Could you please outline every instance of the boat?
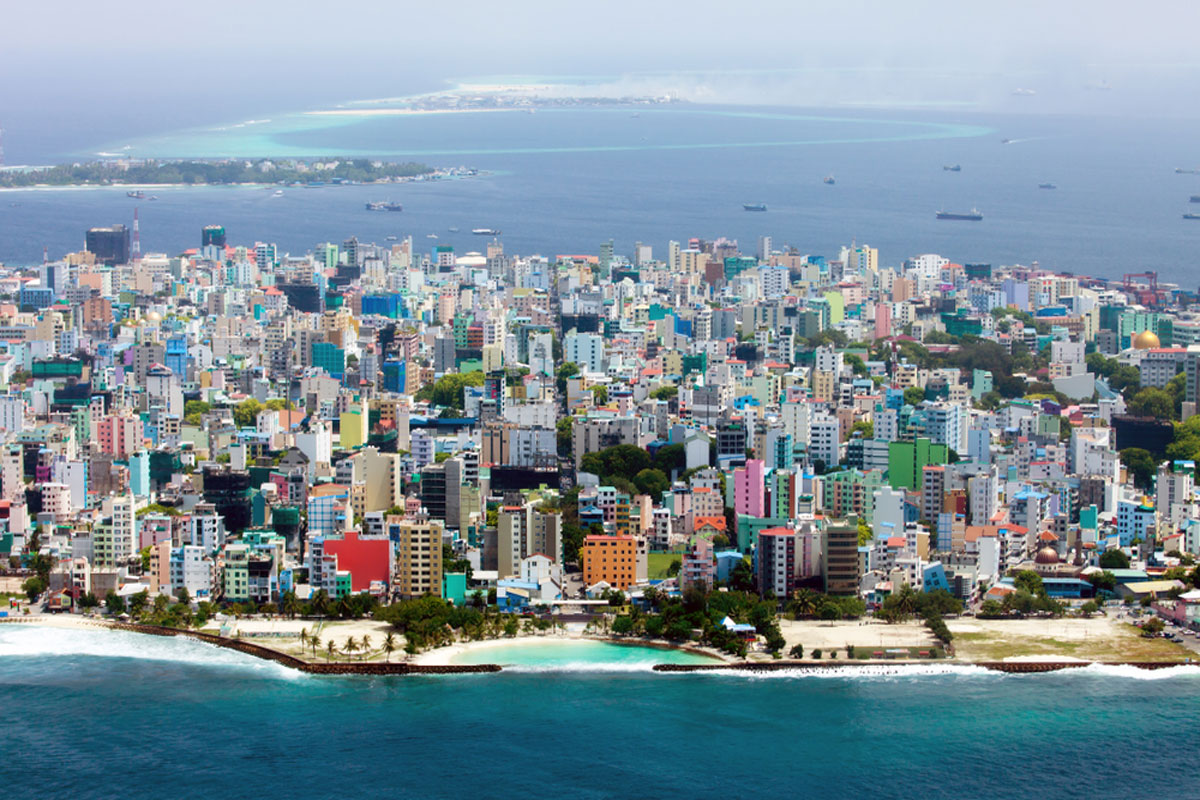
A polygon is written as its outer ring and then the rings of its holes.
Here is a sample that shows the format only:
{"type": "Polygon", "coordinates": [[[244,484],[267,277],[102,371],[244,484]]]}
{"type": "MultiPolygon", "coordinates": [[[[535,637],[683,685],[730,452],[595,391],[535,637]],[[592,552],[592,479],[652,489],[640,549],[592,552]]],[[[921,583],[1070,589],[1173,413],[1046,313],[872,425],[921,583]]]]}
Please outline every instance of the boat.
{"type": "Polygon", "coordinates": [[[1200,220],[1200,213],[1189,213],[1183,213],[1183,219],[1188,220],[1200,220]]]}
{"type": "Polygon", "coordinates": [[[497,229],[485,228],[477,228],[472,230],[472,235],[496,236],[500,235],[501,231],[497,229]]]}
{"type": "Polygon", "coordinates": [[[833,174],[829,174],[823,179],[823,183],[827,185],[833,185],[836,183],[833,174]]]}
{"type": "Polygon", "coordinates": [[[156,195],[152,195],[147,198],[150,201],[156,201],[160,198],[156,195]]]}
{"type": "Polygon", "coordinates": [[[276,190],[273,194],[274,197],[280,197],[284,194],[283,190],[276,190]]]}
{"type": "Polygon", "coordinates": [[[1189,202],[1194,203],[1200,203],[1200,195],[1192,195],[1190,198],[1189,202]]]}
{"type": "Polygon", "coordinates": [[[961,172],[962,169],[960,164],[955,164],[951,165],[944,165],[943,168],[944,171],[957,172],[961,172]]]}
{"type": "Polygon", "coordinates": [[[1008,139],[1010,138],[1006,138],[1001,140],[1001,144],[1005,144],[1005,145],[1009,144],[1014,140],[1008,139]]]}
{"type": "Polygon", "coordinates": [[[1191,169],[1175,167],[1174,172],[1177,174],[1200,174],[1200,169],[1191,169]]]}
{"type": "Polygon", "coordinates": [[[1058,187],[1052,183],[1041,183],[1037,185],[1039,189],[1055,189],[1058,187]]]}
{"type": "Polygon", "coordinates": [[[936,212],[936,218],[940,220],[982,221],[983,215],[974,208],[968,213],[959,213],[940,211],[936,212]]]}
{"type": "Polygon", "coordinates": [[[767,205],[760,203],[753,204],[743,204],[744,211],[757,212],[763,212],[767,211],[767,205]]]}
{"type": "Polygon", "coordinates": [[[395,235],[390,235],[386,237],[386,241],[397,241],[398,237],[395,235]]]}
{"type": "Polygon", "coordinates": [[[126,195],[130,198],[139,199],[144,199],[145,195],[144,191],[138,190],[133,191],[127,191],[126,195]]]}
{"type": "Polygon", "coordinates": [[[391,211],[398,212],[403,210],[402,204],[390,201],[370,201],[365,204],[367,211],[391,211]]]}
{"type": "Polygon", "coordinates": [[[434,233],[426,234],[426,238],[433,239],[437,239],[438,235],[434,233]]]}
{"type": "Polygon", "coordinates": [[[458,233],[460,229],[457,227],[450,227],[449,226],[448,231],[452,233],[458,233]]]}

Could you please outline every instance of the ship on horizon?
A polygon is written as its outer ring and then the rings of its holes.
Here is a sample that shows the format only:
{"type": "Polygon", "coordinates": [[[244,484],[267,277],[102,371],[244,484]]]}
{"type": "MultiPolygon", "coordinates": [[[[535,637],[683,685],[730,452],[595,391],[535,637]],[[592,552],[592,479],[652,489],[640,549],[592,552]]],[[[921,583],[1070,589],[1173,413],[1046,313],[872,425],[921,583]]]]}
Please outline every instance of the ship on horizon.
{"type": "Polygon", "coordinates": [[[961,165],[956,163],[952,165],[944,165],[943,168],[944,171],[955,172],[961,172],[962,169],[961,165]]]}
{"type": "Polygon", "coordinates": [[[743,210],[751,212],[766,212],[767,208],[766,204],[760,203],[748,203],[743,205],[743,210]]]}
{"type": "Polygon", "coordinates": [[[936,218],[940,220],[980,221],[983,219],[982,214],[973,207],[969,213],[960,213],[941,211],[936,211],[936,218]]]}
{"type": "Polygon", "coordinates": [[[472,230],[472,235],[491,236],[498,236],[502,233],[499,229],[483,228],[477,228],[472,230]]]}
{"type": "Polygon", "coordinates": [[[1183,214],[1183,219],[1188,220],[1200,220],[1200,213],[1194,213],[1191,212],[1183,214]]]}
{"type": "Polygon", "coordinates": [[[398,212],[403,210],[402,204],[390,201],[368,201],[365,205],[367,211],[391,211],[398,212]]]}
{"type": "Polygon", "coordinates": [[[1047,182],[1045,183],[1040,183],[1038,186],[1039,189],[1055,189],[1058,187],[1053,183],[1047,182]]]}
{"type": "Polygon", "coordinates": [[[833,175],[829,174],[823,179],[823,183],[827,185],[835,185],[836,182],[833,175]]]}

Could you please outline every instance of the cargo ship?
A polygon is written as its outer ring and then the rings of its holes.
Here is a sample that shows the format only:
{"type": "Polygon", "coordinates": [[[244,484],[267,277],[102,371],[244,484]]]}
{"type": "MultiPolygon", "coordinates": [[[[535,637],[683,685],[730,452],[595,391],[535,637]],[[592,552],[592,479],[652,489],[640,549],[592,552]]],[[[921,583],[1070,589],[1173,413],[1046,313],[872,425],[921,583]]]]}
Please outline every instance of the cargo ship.
{"type": "Polygon", "coordinates": [[[961,172],[961,164],[954,164],[952,165],[944,165],[943,168],[944,171],[957,172],[961,172]]]}
{"type": "Polygon", "coordinates": [[[1200,220],[1200,213],[1183,213],[1183,219],[1188,220],[1200,220]]]}
{"type": "Polygon", "coordinates": [[[1038,186],[1039,189],[1055,189],[1058,187],[1052,183],[1040,183],[1038,186]]]}
{"type": "Polygon", "coordinates": [[[1200,174],[1200,169],[1193,169],[1175,167],[1175,174],[1200,174]]]}
{"type": "Polygon", "coordinates": [[[365,204],[367,211],[393,211],[398,212],[403,210],[402,204],[389,201],[370,201],[365,204]]]}
{"type": "Polygon", "coordinates": [[[758,203],[752,204],[743,204],[743,208],[745,211],[756,212],[764,212],[768,210],[766,204],[758,203]]]}
{"type": "Polygon", "coordinates": [[[484,228],[472,229],[472,235],[493,236],[498,236],[502,233],[499,229],[484,228]]]}
{"type": "Polygon", "coordinates": [[[936,212],[936,218],[940,220],[982,221],[983,217],[974,207],[969,213],[957,213],[941,211],[936,212]]]}
{"type": "Polygon", "coordinates": [[[827,185],[834,185],[836,182],[833,175],[829,174],[823,179],[823,183],[827,185]]]}
{"type": "Polygon", "coordinates": [[[1190,198],[1189,202],[1194,203],[1200,203],[1200,195],[1192,195],[1190,198]]]}

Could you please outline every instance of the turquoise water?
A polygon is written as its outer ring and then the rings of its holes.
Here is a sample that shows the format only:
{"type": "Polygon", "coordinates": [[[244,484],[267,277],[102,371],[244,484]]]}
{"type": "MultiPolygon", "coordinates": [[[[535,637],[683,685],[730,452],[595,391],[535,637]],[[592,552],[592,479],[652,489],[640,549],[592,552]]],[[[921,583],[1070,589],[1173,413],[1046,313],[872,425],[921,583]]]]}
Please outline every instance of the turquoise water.
{"type": "Polygon", "coordinates": [[[1011,676],[965,668],[809,674],[670,674],[565,670],[440,677],[344,678],[309,676],[196,642],[100,631],[64,631],[0,625],[0,707],[5,721],[0,779],[6,797],[348,797],[626,797],[997,798],[1194,797],[1200,756],[1190,737],[1200,713],[1200,669],[1186,668],[1154,673],[1089,668],[1048,675],[1011,676]]]}
{"type": "Polygon", "coordinates": [[[1152,267],[1190,289],[1200,282],[1200,223],[1182,220],[1190,195],[1200,193],[1200,177],[1174,174],[1173,168],[1200,165],[1200,152],[1189,127],[1143,120],[930,112],[839,111],[694,107],[655,109],[588,109],[362,118],[332,118],[290,114],[121,142],[96,141],[69,152],[47,151],[41,160],[70,159],[101,151],[188,155],[266,155],[362,152],[447,166],[466,165],[492,172],[487,178],[443,182],[285,190],[279,198],[271,190],[216,187],[154,189],[158,201],[128,199],[123,189],[0,192],[0,262],[41,264],[44,246],[52,259],[78,249],[89,226],[131,222],[138,207],[143,251],[175,253],[198,245],[204,224],[223,224],[232,243],[276,242],[281,252],[304,254],[319,242],[413,236],[418,249],[449,244],[459,253],[481,250],[485,242],[469,233],[474,227],[500,228],[506,252],[526,255],[595,252],[600,243],[614,238],[617,253],[630,255],[635,241],[651,244],[661,258],[668,240],[732,238],[751,253],[759,236],[770,235],[776,247],[830,256],[853,241],[878,247],[881,264],[895,266],[914,254],[936,252],[960,263],[1038,263],[1047,268],[1108,277],[1152,267]],[[933,212],[976,207],[985,215],[979,224],[937,221],[933,212]],[[374,199],[403,203],[401,214],[368,213],[363,206],[374,199]],[[746,214],[743,203],[766,203],[769,213],[746,214]],[[1046,180],[1058,184],[1053,192],[1036,188],[1046,180]],[[958,163],[962,172],[946,172],[941,167],[958,163]],[[837,185],[821,182],[832,173],[837,185]]]}
{"type": "Polygon", "coordinates": [[[489,644],[470,648],[449,659],[453,664],[498,664],[505,666],[548,668],[581,668],[603,666],[616,669],[631,668],[646,668],[658,663],[687,664],[720,663],[718,659],[698,653],[675,649],[655,648],[587,640],[547,639],[543,641],[489,644]]]}

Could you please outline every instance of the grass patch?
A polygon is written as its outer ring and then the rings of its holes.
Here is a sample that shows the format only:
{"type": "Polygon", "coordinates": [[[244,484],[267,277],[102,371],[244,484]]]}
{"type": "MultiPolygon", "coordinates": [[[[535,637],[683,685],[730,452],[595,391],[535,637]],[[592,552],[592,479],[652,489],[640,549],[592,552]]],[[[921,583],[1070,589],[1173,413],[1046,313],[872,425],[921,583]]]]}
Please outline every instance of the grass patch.
{"type": "Polygon", "coordinates": [[[964,632],[955,634],[956,653],[958,657],[976,661],[999,661],[1010,658],[1030,656],[1061,656],[1096,661],[1114,662],[1129,661],[1133,662],[1180,661],[1195,657],[1195,653],[1180,645],[1163,638],[1143,638],[1138,630],[1132,626],[1113,626],[1110,635],[1075,639],[1066,639],[1054,636],[1023,635],[1015,631],[1007,632],[1002,629],[992,632],[964,632]]]}
{"type": "Polygon", "coordinates": [[[649,579],[664,579],[668,577],[667,572],[672,562],[676,560],[682,561],[683,554],[678,552],[649,552],[647,558],[647,575],[649,579]]]}

